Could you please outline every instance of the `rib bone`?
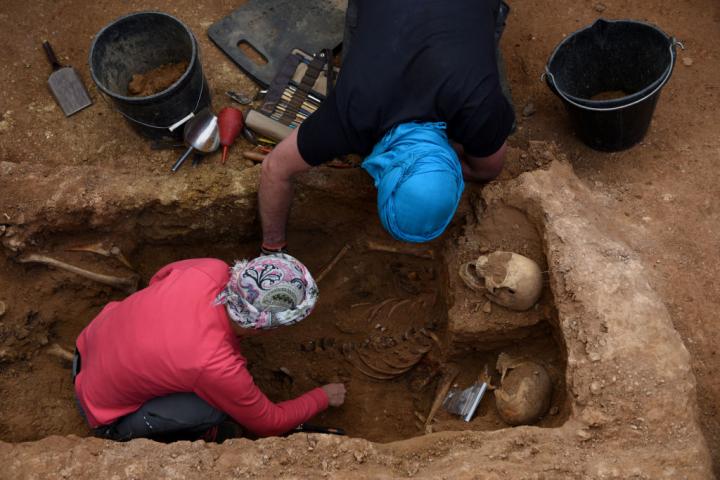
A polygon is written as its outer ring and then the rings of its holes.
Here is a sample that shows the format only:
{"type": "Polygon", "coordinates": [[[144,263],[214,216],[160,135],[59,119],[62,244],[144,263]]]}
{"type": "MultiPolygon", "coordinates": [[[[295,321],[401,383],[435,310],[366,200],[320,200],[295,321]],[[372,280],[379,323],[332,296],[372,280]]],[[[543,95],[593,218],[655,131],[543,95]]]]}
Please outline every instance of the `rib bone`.
{"type": "Polygon", "coordinates": [[[355,356],[353,356],[352,352],[348,352],[345,357],[348,362],[352,365],[358,370],[366,376],[378,380],[390,380],[396,377],[395,375],[391,375],[376,373],[368,370],[364,367],[362,363],[356,360],[355,356]]]}
{"type": "Polygon", "coordinates": [[[385,367],[381,365],[376,365],[371,359],[364,355],[362,351],[357,351],[357,356],[360,360],[364,364],[373,371],[379,373],[383,375],[398,376],[406,372],[413,367],[415,363],[408,365],[406,365],[401,368],[394,368],[389,366],[385,367]]]}

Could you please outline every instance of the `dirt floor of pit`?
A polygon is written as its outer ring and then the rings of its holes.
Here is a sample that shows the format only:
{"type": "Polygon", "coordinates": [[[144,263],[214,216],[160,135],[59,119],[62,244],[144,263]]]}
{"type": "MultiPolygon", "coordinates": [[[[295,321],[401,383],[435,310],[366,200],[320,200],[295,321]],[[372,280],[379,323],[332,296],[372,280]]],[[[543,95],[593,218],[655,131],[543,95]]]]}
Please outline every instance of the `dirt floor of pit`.
{"type": "MultiPolygon", "coordinates": [[[[513,10],[502,40],[506,63],[520,125],[512,139],[506,178],[542,165],[544,159],[523,154],[532,142],[555,141],[569,154],[577,174],[599,193],[604,194],[618,217],[623,217],[641,227],[639,233],[627,232],[627,240],[651,268],[653,287],[663,295],[676,326],[693,357],[693,370],[697,378],[701,423],[720,473],[720,381],[714,373],[719,369],[717,313],[720,291],[717,253],[720,248],[720,180],[716,162],[720,149],[720,135],[715,118],[720,102],[718,76],[720,69],[720,6],[715,0],[701,0],[693,3],[664,0],[633,2],[626,0],[581,1],[559,0],[550,6],[539,0],[510,2],[513,10]],[[548,55],[564,36],[602,16],[609,18],[634,18],[653,22],[685,43],[687,50],[679,54],[677,68],[661,96],[649,135],[642,144],[624,153],[604,154],[589,150],[573,137],[561,104],[539,80],[548,55]]],[[[102,103],[90,81],[85,63],[92,35],[113,18],[131,11],[158,9],[178,16],[196,32],[202,46],[203,62],[217,108],[227,104],[223,93],[230,89],[252,94],[256,89],[202,34],[216,20],[230,12],[239,2],[142,1],[116,2],[24,2],[13,0],[4,2],[0,14],[0,36],[3,40],[0,104],[0,156],[3,161],[35,164],[103,166],[109,173],[133,171],[162,179],[177,152],[154,152],[102,103]],[[53,41],[61,60],[79,68],[97,104],[66,121],[48,94],[45,82],[49,69],[39,44],[45,37],[53,41]]],[[[209,171],[224,168],[237,169],[249,166],[235,156],[225,168],[210,160],[203,167],[209,171]]],[[[15,205],[12,198],[3,198],[0,188],[0,206],[15,205]]],[[[204,172],[183,172],[189,179],[204,172]]],[[[1,213],[22,215],[22,208],[1,213]]],[[[18,278],[10,267],[10,282],[18,278]]],[[[3,373],[12,376],[13,367],[3,373]]]]}

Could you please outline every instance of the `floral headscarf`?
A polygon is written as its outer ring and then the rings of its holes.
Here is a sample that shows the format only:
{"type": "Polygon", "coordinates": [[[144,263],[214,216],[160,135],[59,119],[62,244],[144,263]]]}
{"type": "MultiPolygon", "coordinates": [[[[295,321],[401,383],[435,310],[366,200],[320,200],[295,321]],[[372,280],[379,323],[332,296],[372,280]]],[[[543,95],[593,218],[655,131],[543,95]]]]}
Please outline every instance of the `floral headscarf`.
{"type": "Polygon", "coordinates": [[[266,256],[261,256],[249,261],[237,261],[231,268],[230,279],[226,287],[215,300],[216,305],[224,304],[231,319],[243,328],[270,329],[285,325],[291,325],[305,319],[312,311],[318,298],[318,288],[307,268],[295,258],[286,254],[275,254],[266,256]]]}

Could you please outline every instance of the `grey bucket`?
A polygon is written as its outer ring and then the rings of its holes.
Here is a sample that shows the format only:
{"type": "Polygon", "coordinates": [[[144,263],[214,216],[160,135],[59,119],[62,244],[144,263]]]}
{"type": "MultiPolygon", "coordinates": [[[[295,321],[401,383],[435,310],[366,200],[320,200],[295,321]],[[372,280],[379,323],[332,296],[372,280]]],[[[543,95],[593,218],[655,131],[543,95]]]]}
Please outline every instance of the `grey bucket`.
{"type": "Polygon", "coordinates": [[[188,116],[210,106],[211,100],[208,85],[203,73],[197,41],[188,27],[175,17],[161,12],[138,12],[118,18],[99,31],[90,48],[89,61],[92,78],[101,92],[110,97],[117,111],[124,116],[139,133],[151,139],[177,139],[182,137],[182,127],[170,132],[170,127],[188,116]],[[179,79],[166,89],[153,95],[138,97],[128,95],[128,86],[133,74],[146,72],[162,65],[187,61],[189,66],[179,79]]]}

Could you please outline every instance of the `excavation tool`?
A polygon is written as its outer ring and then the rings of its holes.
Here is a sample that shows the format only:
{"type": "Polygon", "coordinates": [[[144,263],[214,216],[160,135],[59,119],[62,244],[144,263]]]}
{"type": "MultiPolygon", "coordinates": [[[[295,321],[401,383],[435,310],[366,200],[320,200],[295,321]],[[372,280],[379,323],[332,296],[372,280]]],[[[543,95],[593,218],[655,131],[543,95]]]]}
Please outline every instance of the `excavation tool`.
{"type": "Polygon", "coordinates": [[[63,66],[59,63],[51,46],[47,40],[42,44],[47,57],[53,68],[53,73],[49,76],[48,83],[50,89],[55,99],[67,117],[91,105],[92,101],[78,73],[73,67],[67,66],[63,66]]]}
{"type": "Polygon", "coordinates": [[[345,13],[344,2],[321,0],[290,1],[286,0],[250,0],[245,2],[230,14],[213,24],[208,30],[208,35],[214,43],[254,80],[264,86],[270,85],[274,77],[281,69],[289,51],[299,48],[307,52],[316,52],[325,47],[338,45],[342,41],[345,13]]]}
{"type": "Polygon", "coordinates": [[[275,140],[279,141],[289,136],[292,132],[292,128],[276,121],[254,110],[250,110],[247,115],[246,122],[249,128],[258,134],[269,137],[275,140]]]}
{"type": "Polygon", "coordinates": [[[443,407],[449,412],[461,416],[465,422],[470,422],[476,411],[488,387],[485,382],[472,384],[472,386],[464,390],[455,389],[451,390],[443,403],[443,407]]]}
{"type": "Polygon", "coordinates": [[[343,428],[325,427],[308,424],[302,424],[295,428],[295,432],[302,432],[321,433],[339,435],[343,436],[346,435],[346,431],[343,428]]]}
{"type": "Polygon", "coordinates": [[[233,144],[238,135],[244,127],[244,122],[243,115],[241,111],[231,107],[226,107],[221,110],[218,115],[220,142],[223,148],[222,159],[222,164],[225,164],[229,147],[233,144]]]}
{"type": "Polygon", "coordinates": [[[227,90],[226,95],[234,101],[242,105],[249,105],[251,104],[253,100],[251,98],[233,91],[228,91],[227,90]]]}
{"type": "Polygon", "coordinates": [[[258,145],[259,143],[257,136],[250,130],[249,130],[246,125],[242,130],[242,132],[243,138],[253,145],[258,145]]]}
{"type": "Polygon", "coordinates": [[[184,130],[184,138],[188,148],[171,168],[172,172],[176,172],[190,155],[194,151],[205,153],[210,153],[218,149],[220,142],[220,138],[218,124],[218,118],[208,109],[204,109],[186,123],[184,130]]]}
{"type": "Polygon", "coordinates": [[[252,151],[244,151],[243,154],[244,158],[246,158],[254,162],[258,163],[262,163],[267,155],[258,152],[252,151]]]}
{"type": "Polygon", "coordinates": [[[488,366],[486,364],[483,371],[478,380],[473,385],[466,389],[452,388],[446,397],[443,403],[443,407],[449,412],[461,416],[465,422],[470,422],[476,411],[486,391],[490,388],[490,379],[488,366]]]}

